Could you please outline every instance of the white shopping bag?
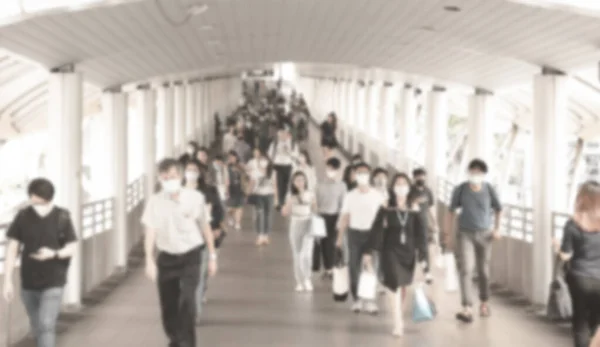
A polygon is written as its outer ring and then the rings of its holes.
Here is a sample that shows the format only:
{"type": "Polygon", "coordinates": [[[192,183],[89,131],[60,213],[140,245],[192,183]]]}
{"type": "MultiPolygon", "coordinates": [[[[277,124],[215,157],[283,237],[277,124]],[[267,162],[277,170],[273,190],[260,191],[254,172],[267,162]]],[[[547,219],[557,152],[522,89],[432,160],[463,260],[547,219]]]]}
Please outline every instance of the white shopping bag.
{"type": "Polygon", "coordinates": [[[445,262],[444,255],[441,248],[436,246],[436,249],[435,264],[438,269],[444,269],[445,265],[445,262]]]}
{"type": "Polygon", "coordinates": [[[324,219],[320,216],[314,214],[311,218],[311,222],[310,227],[311,235],[315,238],[323,238],[327,236],[326,228],[324,219]]]}
{"type": "Polygon", "coordinates": [[[334,300],[342,302],[346,300],[348,296],[349,290],[349,271],[347,266],[335,266],[333,269],[333,274],[332,289],[334,300]]]}
{"type": "Polygon", "coordinates": [[[363,270],[360,275],[358,286],[358,297],[364,300],[375,300],[377,296],[377,276],[373,271],[369,271],[363,270]]]}
{"type": "Polygon", "coordinates": [[[445,273],[445,290],[448,292],[453,292],[458,290],[458,275],[455,257],[453,253],[444,253],[445,273]]]}

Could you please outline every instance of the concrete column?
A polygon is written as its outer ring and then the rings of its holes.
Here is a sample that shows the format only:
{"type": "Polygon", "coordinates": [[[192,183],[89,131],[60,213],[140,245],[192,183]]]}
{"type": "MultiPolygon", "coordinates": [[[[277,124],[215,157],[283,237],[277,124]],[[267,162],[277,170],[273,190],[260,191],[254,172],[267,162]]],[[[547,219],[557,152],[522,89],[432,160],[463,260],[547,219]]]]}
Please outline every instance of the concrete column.
{"type": "Polygon", "coordinates": [[[143,119],[142,124],[142,129],[143,133],[142,140],[143,155],[142,153],[143,167],[143,171],[146,179],[145,180],[144,196],[147,197],[151,196],[154,192],[157,181],[156,162],[156,116],[156,94],[154,90],[148,89],[143,89],[138,91],[139,95],[140,109],[140,113],[143,119]]]}
{"type": "Polygon", "coordinates": [[[354,133],[354,118],[356,103],[355,99],[356,81],[349,81],[347,85],[346,92],[346,98],[347,102],[346,111],[346,130],[347,134],[346,139],[344,146],[347,150],[352,151],[351,145],[350,138],[354,133]]]}
{"type": "Polygon", "coordinates": [[[174,88],[174,108],[175,112],[174,131],[174,142],[175,146],[176,156],[180,154],[185,150],[186,144],[186,95],[185,86],[182,84],[177,84],[174,88]]]}
{"type": "Polygon", "coordinates": [[[171,157],[175,155],[175,143],[174,138],[175,130],[174,126],[175,122],[174,101],[174,89],[168,85],[164,85],[159,91],[160,96],[162,103],[161,115],[163,127],[162,146],[164,157],[171,157]]]}
{"type": "Polygon", "coordinates": [[[381,130],[378,135],[382,138],[380,156],[382,162],[381,165],[388,164],[395,164],[393,156],[393,152],[391,149],[396,147],[395,138],[397,126],[396,125],[396,108],[395,108],[398,95],[397,87],[391,83],[385,83],[382,95],[382,106],[381,108],[382,116],[380,120],[380,124],[381,130]]]}
{"type": "MultiPolygon", "coordinates": [[[[82,162],[82,127],[83,105],[83,80],[81,74],[72,70],[65,72],[58,72],[50,74],[48,89],[49,93],[48,112],[48,176],[55,186],[56,190],[54,203],[58,206],[68,209],[78,238],[81,238],[82,184],[81,178],[82,162]]],[[[81,305],[81,253],[80,242],[78,242],[69,267],[63,300],[66,305],[77,307],[81,305]]]]}
{"type": "Polygon", "coordinates": [[[115,267],[124,270],[127,264],[127,195],[128,161],[128,142],[127,138],[128,134],[128,101],[127,94],[117,91],[109,91],[103,95],[102,104],[105,119],[108,121],[110,131],[109,136],[110,140],[105,139],[104,146],[104,151],[109,154],[110,159],[104,163],[110,171],[108,174],[111,179],[111,183],[109,186],[110,196],[114,197],[114,228],[112,236],[112,243],[113,259],[115,267]]]}
{"type": "Polygon", "coordinates": [[[429,95],[428,102],[428,111],[426,117],[426,147],[425,164],[428,174],[429,186],[435,194],[437,191],[437,178],[446,176],[447,165],[448,121],[448,105],[447,96],[445,88],[434,86],[429,95]]]}
{"type": "Polygon", "coordinates": [[[379,128],[378,123],[380,115],[381,91],[381,86],[378,81],[374,81],[369,86],[367,98],[368,102],[367,115],[367,136],[368,154],[367,156],[369,163],[374,164],[374,153],[380,145],[380,140],[376,137],[379,128]]]}
{"type": "Polygon", "coordinates": [[[198,82],[195,86],[195,95],[196,105],[195,109],[196,111],[194,115],[195,119],[195,125],[194,136],[195,140],[201,143],[201,138],[202,120],[204,103],[202,98],[203,94],[203,84],[198,82]]]}
{"type": "Polygon", "coordinates": [[[352,151],[353,154],[357,153],[359,148],[358,143],[364,143],[364,132],[366,128],[365,116],[366,110],[366,85],[361,85],[360,82],[357,87],[356,94],[355,125],[355,134],[354,147],[352,151]]]}
{"type": "Polygon", "coordinates": [[[185,137],[187,141],[191,141],[195,140],[194,132],[196,127],[195,123],[196,103],[195,84],[189,84],[185,86],[186,94],[186,110],[185,133],[185,137]]]}
{"type": "Polygon", "coordinates": [[[534,77],[533,124],[532,182],[533,202],[533,232],[532,277],[533,291],[531,298],[534,304],[545,304],[548,296],[548,285],[551,281],[552,275],[553,254],[552,249],[552,211],[562,210],[567,202],[567,175],[568,165],[564,165],[568,148],[567,137],[564,132],[566,119],[568,119],[567,106],[568,91],[567,86],[568,80],[565,75],[550,71],[545,71],[534,77]]]}
{"type": "MultiPolygon", "coordinates": [[[[494,98],[491,92],[479,89],[477,89],[474,95],[470,96],[469,101],[468,127],[467,144],[467,166],[469,161],[475,158],[481,159],[491,164],[492,160],[493,149],[495,144],[495,140],[493,132],[493,122],[495,114],[494,102],[494,98]]],[[[489,166],[493,170],[493,164],[489,166]]]]}
{"type": "Polygon", "coordinates": [[[401,101],[399,117],[397,121],[397,129],[399,144],[398,143],[399,153],[399,158],[394,159],[400,162],[400,167],[403,171],[410,172],[411,159],[415,154],[417,149],[416,138],[416,115],[417,107],[415,89],[411,86],[407,84],[401,89],[400,94],[401,101]]]}

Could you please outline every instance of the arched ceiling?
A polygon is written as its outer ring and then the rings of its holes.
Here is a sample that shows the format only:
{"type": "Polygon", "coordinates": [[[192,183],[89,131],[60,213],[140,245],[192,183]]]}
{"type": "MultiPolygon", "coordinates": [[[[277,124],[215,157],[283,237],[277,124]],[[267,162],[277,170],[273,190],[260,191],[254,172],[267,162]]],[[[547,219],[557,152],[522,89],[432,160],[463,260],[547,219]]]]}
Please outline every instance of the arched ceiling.
{"type": "Polygon", "coordinates": [[[600,21],[596,18],[568,12],[531,7],[505,0],[206,0],[161,0],[171,18],[185,17],[184,8],[193,3],[208,4],[208,12],[194,17],[184,26],[172,26],[162,15],[155,0],[142,0],[113,6],[97,7],[81,11],[49,14],[0,27],[0,46],[37,61],[47,68],[75,62],[89,80],[101,88],[173,73],[284,61],[317,64],[336,64],[401,71],[493,90],[526,81],[544,65],[569,72],[592,64],[600,58],[597,46],[600,41],[600,21]],[[460,6],[461,12],[449,12],[443,8],[448,5],[460,6]]]}

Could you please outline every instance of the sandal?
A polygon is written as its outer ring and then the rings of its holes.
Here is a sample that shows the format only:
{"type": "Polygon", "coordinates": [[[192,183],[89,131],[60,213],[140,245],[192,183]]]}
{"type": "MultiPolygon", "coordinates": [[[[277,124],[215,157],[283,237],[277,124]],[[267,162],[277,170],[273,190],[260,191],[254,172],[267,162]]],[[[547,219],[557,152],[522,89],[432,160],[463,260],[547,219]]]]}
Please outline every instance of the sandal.
{"type": "Polygon", "coordinates": [[[467,323],[471,323],[473,320],[472,313],[460,312],[456,314],[456,319],[462,322],[467,323]]]}
{"type": "Polygon", "coordinates": [[[483,317],[490,317],[491,315],[491,311],[489,305],[485,304],[482,304],[480,307],[480,316],[483,317]]]}

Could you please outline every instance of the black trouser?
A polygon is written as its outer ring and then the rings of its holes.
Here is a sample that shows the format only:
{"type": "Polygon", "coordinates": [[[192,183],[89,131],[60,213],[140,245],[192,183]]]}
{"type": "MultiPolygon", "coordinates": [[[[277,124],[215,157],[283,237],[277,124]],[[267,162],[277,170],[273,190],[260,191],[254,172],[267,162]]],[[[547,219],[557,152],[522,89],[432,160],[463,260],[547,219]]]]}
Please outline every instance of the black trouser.
{"type": "Polygon", "coordinates": [[[348,229],[347,236],[349,255],[350,288],[352,296],[355,301],[358,300],[358,284],[360,275],[362,268],[362,258],[365,252],[366,247],[370,237],[370,231],[364,230],[364,231],[352,229],[348,229]]]}
{"type": "Polygon", "coordinates": [[[276,171],[277,177],[278,199],[279,206],[283,206],[285,202],[285,198],[287,194],[290,183],[290,179],[292,174],[292,165],[274,165],[274,170],[276,171]]]}
{"type": "Polygon", "coordinates": [[[319,271],[321,267],[321,257],[322,257],[325,270],[332,270],[334,263],[334,256],[337,233],[336,226],[339,215],[337,214],[330,215],[326,214],[321,214],[325,222],[327,236],[320,240],[315,240],[315,245],[313,249],[313,271],[319,271]]]}
{"type": "Polygon", "coordinates": [[[588,347],[592,337],[596,330],[600,321],[600,280],[595,278],[577,275],[570,273],[566,278],[572,302],[573,307],[572,326],[574,342],[574,347],[588,347]]]}
{"type": "Polygon", "coordinates": [[[158,275],[158,287],[163,326],[169,341],[169,347],[196,347],[195,327],[196,311],[196,303],[195,292],[199,283],[201,254],[203,247],[198,247],[186,253],[180,254],[171,254],[164,252],[160,252],[157,259],[158,275]]]}

